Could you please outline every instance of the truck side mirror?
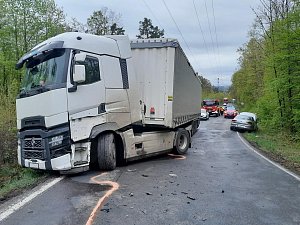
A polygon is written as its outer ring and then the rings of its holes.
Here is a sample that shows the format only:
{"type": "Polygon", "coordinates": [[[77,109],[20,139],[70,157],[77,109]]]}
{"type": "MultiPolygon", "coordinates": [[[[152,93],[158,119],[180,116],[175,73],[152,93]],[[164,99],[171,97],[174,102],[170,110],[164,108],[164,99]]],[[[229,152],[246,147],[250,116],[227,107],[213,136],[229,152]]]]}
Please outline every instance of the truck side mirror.
{"type": "Polygon", "coordinates": [[[81,83],[85,82],[86,78],[85,70],[85,66],[83,65],[76,65],[74,66],[73,81],[76,83],[81,83]]]}

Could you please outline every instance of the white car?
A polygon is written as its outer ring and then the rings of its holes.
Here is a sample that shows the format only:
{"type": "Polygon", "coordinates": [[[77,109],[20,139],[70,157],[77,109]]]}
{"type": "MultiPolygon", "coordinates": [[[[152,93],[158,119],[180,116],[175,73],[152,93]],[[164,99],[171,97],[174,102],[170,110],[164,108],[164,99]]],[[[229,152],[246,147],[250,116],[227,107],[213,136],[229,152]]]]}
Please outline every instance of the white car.
{"type": "Polygon", "coordinates": [[[208,120],[209,118],[209,114],[207,110],[202,108],[201,109],[201,114],[200,119],[203,120],[208,120]]]}

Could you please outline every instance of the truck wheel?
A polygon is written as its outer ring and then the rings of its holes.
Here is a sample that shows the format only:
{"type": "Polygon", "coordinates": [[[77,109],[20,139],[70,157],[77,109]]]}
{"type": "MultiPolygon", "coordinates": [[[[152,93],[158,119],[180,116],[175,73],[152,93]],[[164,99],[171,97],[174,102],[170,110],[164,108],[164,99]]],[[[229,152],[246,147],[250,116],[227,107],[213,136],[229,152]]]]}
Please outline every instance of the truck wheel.
{"type": "Polygon", "coordinates": [[[97,146],[97,153],[99,168],[101,170],[114,170],[116,167],[116,149],[114,135],[111,133],[107,134],[104,134],[99,136],[97,146]]]}
{"type": "Polygon", "coordinates": [[[189,147],[190,143],[190,135],[188,131],[185,129],[182,128],[178,129],[176,137],[175,148],[176,153],[182,155],[186,153],[189,147]]]}

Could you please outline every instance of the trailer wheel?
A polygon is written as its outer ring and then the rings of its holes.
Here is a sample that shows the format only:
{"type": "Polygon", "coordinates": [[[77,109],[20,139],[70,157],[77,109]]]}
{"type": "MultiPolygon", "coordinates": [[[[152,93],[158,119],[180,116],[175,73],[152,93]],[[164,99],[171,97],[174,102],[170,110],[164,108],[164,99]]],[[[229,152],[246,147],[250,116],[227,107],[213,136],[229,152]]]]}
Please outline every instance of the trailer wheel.
{"type": "Polygon", "coordinates": [[[97,150],[98,162],[100,171],[101,170],[112,170],[116,168],[116,148],[114,136],[112,133],[107,133],[109,134],[103,134],[98,137],[97,150]]]}
{"type": "Polygon", "coordinates": [[[185,129],[182,128],[178,129],[176,137],[175,148],[176,153],[182,155],[186,153],[189,147],[190,143],[190,135],[188,131],[185,129]]]}

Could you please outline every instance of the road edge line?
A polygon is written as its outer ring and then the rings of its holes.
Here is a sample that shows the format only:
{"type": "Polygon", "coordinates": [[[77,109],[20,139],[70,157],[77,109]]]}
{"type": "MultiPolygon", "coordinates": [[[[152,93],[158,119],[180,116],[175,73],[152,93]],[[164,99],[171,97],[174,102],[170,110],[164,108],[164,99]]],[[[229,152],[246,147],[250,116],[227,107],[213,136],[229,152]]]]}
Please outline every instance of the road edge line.
{"type": "Polygon", "coordinates": [[[45,184],[38,189],[38,190],[31,194],[25,197],[25,198],[18,202],[9,206],[8,207],[5,211],[0,214],[0,222],[4,220],[12,214],[34,199],[36,197],[44,192],[59,182],[65,178],[64,176],[56,178],[55,179],[46,184],[45,184]]]}
{"type": "Polygon", "coordinates": [[[300,181],[300,177],[294,173],[287,169],[275,162],[271,160],[265,156],[260,153],[246,141],[245,140],[239,133],[238,131],[237,134],[240,139],[248,148],[261,157],[270,163],[274,166],[275,166],[286,173],[293,177],[297,180],[300,181]]]}

